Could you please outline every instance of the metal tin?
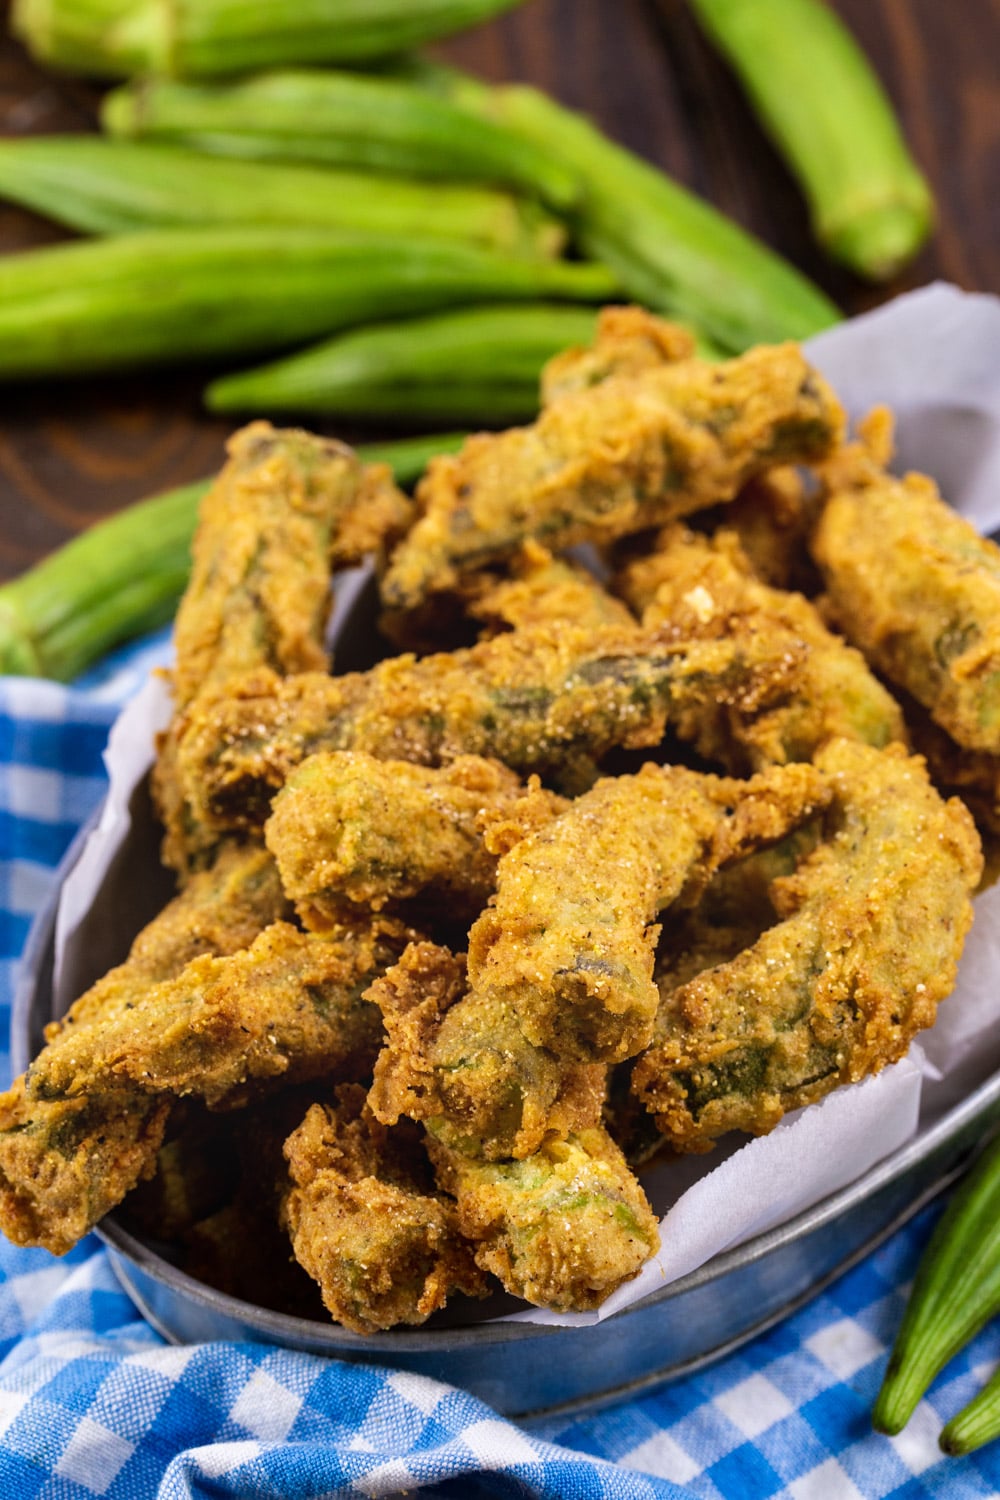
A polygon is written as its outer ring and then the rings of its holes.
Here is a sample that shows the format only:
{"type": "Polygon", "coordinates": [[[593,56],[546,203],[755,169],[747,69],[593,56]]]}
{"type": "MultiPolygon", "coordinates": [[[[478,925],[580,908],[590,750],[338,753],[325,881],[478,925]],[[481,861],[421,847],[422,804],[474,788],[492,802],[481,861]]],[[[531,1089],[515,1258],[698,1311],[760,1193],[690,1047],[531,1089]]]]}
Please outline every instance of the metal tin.
{"type": "MultiPolygon", "coordinates": [[[[363,1337],[336,1326],[282,1315],[239,1301],[191,1279],[109,1215],[99,1229],[121,1284],[155,1328],[171,1341],[254,1340],[352,1361],[392,1366],[464,1387],[503,1413],[524,1422],[568,1414],[635,1395],[716,1359],[793,1312],[865,1255],[952,1180],[971,1151],[1000,1116],[1000,1075],[996,1075],[924,1133],[846,1188],[782,1226],[758,1236],[599,1324],[568,1328],[502,1321],[450,1327],[444,1314],[418,1330],[400,1330],[363,1337]]],[[[43,1025],[52,1017],[53,953],[58,891],[84,846],[85,829],[63,861],[52,897],[37,918],[27,945],[12,1020],[12,1059],[19,1072],[41,1046],[43,1025]]],[[[115,885],[147,859],[153,820],[139,805],[132,832],[74,942],[70,960],[78,992],[120,957],[132,935],[115,930],[115,885]]]]}

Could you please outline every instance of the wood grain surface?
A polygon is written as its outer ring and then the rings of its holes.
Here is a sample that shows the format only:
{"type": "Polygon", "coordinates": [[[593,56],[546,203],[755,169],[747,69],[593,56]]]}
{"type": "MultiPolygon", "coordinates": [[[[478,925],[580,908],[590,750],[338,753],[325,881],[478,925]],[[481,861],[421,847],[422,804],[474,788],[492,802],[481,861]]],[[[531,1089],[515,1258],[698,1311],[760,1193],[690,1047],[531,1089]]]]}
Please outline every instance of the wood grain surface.
{"type": "MultiPolygon", "coordinates": [[[[572,107],[587,110],[614,137],[658,164],[795,261],[851,312],[938,277],[968,288],[1000,292],[1000,0],[835,0],[836,7],[873,60],[894,101],[911,144],[936,193],[940,220],[932,243],[897,282],[875,291],[829,265],[812,243],[800,197],[725,68],[699,35],[683,0],[528,0],[521,8],[438,49],[442,55],[490,79],[534,81],[572,107]]],[[[182,373],[0,388],[0,578],[14,575],[75,532],[132,500],[207,473],[219,464],[228,424],[206,417],[198,407],[205,370],[182,373]]],[[[0,0],[0,136],[95,128],[97,91],[88,85],[45,74],[7,36],[5,3],[0,0]]],[[[0,204],[0,254],[65,237],[46,222],[0,204]]]]}

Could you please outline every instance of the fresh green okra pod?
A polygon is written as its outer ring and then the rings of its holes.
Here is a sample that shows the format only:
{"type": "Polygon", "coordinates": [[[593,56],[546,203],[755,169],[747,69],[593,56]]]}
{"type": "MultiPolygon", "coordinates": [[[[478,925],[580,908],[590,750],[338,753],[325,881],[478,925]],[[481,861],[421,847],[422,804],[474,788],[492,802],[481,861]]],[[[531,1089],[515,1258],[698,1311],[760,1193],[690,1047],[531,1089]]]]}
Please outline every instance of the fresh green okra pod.
{"type": "MultiPolygon", "coordinates": [[[[873,1412],[873,1423],[877,1430],[893,1435],[902,1430],[936,1375],[1000,1309],[1000,1143],[994,1143],[981,1157],[953,1197],[933,1233],[920,1264],[908,1304],[873,1412]]],[[[961,1424],[951,1425],[947,1441],[963,1443],[961,1424]]],[[[980,1426],[968,1423],[973,1432],[982,1432],[980,1426]]]]}
{"type": "Polygon", "coordinates": [[[388,318],[481,300],[531,300],[547,296],[575,301],[602,301],[615,294],[616,280],[603,266],[512,257],[452,241],[378,236],[298,228],[227,228],[208,230],[154,230],[107,240],[57,245],[0,259],[0,379],[76,374],[285,348],[375,318],[388,318]]]}
{"type": "Polygon", "coordinates": [[[217,75],[284,63],[342,63],[360,65],[397,54],[479,23],[512,7],[518,0],[14,0],[11,27],[40,62],[68,71],[113,78],[138,73],[163,73],[185,76],[217,75]]]}
{"type": "Polygon", "coordinates": [[[832,7],[817,0],[691,0],[706,31],[736,71],[764,125],[798,179],[809,205],[814,233],[830,254],[871,280],[889,279],[920,249],[932,226],[933,202],[929,186],[911,156],[890,103],[868,60],[832,7]]]}
{"type": "Polygon", "coordinates": [[[184,146],[152,141],[116,141],[88,135],[49,135],[0,140],[0,196],[84,233],[104,235],[154,228],[204,228],[229,225],[296,225],[393,235],[455,239],[518,253],[556,256],[566,240],[563,228],[537,205],[487,187],[422,181],[383,173],[375,184],[369,173],[212,157],[184,146]]]}
{"type": "Polygon", "coordinates": [[[545,362],[570,345],[590,343],[594,335],[595,313],[588,308],[528,303],[522,307],[482,306],[354,330],[320,345],[252,370],[222,377],[207,388],[206,405],[213,411],[320,413],[383,421],[446,420],[496,426],[532,418],[539,409],[539,378],[545,362]]]}
{"type": "Polygon", "coordinates": [[[577,238],[589,256],[598,253],[612,267],[633,299],[692,324],[728,351],[738,352],[756,343],[806,338],[839,320],[839,311],[827,297],[794,267],[708,204],[606,136],[584,116],[568,110],[536,89],[520,86],[492,89],[462,75],[425,69],[425,86],[435,93],[443,89],[472,116],[497,120],[578,177],[581,197],[571,215],[577,238]]]}
{"type": "Polygon", "coordinates": [[[555,159],[546,149],[401,77],[371,77],[331,71],[288,70],[269,72],[234,82],[189,84],[162,79],[135,81],[107,95],[102,111],[103,128],[113,136],[180,141],[222,154],[320,163],[341,167],[510,186],[561,210],[573,205],[578,195],[578,170],[555,159]]]}

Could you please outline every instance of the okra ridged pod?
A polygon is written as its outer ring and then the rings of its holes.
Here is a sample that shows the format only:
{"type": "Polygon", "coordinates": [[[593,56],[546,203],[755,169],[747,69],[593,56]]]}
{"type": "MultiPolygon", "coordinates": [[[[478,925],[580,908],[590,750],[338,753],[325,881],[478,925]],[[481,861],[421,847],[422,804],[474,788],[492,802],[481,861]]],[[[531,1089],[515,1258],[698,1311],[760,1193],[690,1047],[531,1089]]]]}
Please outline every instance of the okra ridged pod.
{"type": "Polygon", "coordinates": [[[693,8],[708,34],[734,68],[765,127],[799,181],[809,205],[813,232],[829,253],[869,279],[887,280],[917,252],[932,226],[933,204],[930,188],[909,153],[891,105],[867,58],[830,5],[814,0],[693,0],[693,8]]]}
{"type": "Polygon", "coordinates": [[[632,299],[691,323],[729,351],[739,352],[756,343],[806,338],[838,321],[841,314],[824,293],[787,262],[733,222],[649,164],[604,136],[591,122],[529,87],[517,86],[491,90],[459,77],[451,86],[464,108],[502,122],[577,175],[582,189],[573,217],[576,236],[588,255],[597,255],[615,270],[632,299]]]}
{"type": "Polygon", "coordinates": [[[50,135],[0,140],[0,197],[42,214],[70,228],[89,234],[119,234],[155,228],[199,228],[230,225],[296,225],[393,235],[456,239],[516,253],[557,256],[566,238],[562,227],[534,202],[525,202],[492,188],[422,181],[382,173],[375,185],[368,173],[212,157],[187,147],[157,142],[114,141],[87,135],[50,135]]]}
{"type": "Polygon", "coordinates": [[[233,83],[187,84],[158,79],[134,82],[107,95],[102,108],[102,126],[111,136],[183,141],[209,151],[230,155],[298,161],[469,182],[488,182],[514,187],[560,210],[571,206],[579,196],[578,173],[529,140],[397,77],[369,77],[326,71],[291,70],[268,72],[233,83]]]}
{"type": "MultiPolygon", "coordinates": [[[[928,1387],[945,1366],[1000,1309],[1000,1147],[995,1143],[982,1155],[950,1201],[923,1254],[873,1412],[873,1424],[878,1431],[892,1435],[902,1431],[928,1387]]],[[[963,1442],[961,1417],[948,1425],[946,1451],[967,1452],[986,1436],[963,1442]],[[960,1435],[954,1447],[950,1446],[956,1426],[960,1435]]]]}
{"type": "Polygon", "coordinates": [[[552,305],[527,305],[520,307],[478,307],[351,331],[325,343],[255,369],[222,377],[209,387],[204,398],[209,409],[218,412],[290,411],[339,415],[372,420],[457,420],[494,426],[531,418],[538,411],[540,374],[545,363],[568,345],[586,343],[593,337],[597,315],[589,309],[552,305]]]}
{"type": "Polygon", "coordinates": [[[601,266],[508,257],[457,242],[393,238],[295,228],[226,230],[163,230],[30,251],[0,259],[0,379],[77,374],[288,347],[376,317],[391,317],[485,299],[531,300],[543,296],[598,302],[615,294],[615,278],[601,266]]]}
{"type": "Polygon", "coordinates": [[[393,55],[476,24],[512,7],[518,0],[252,0],[58,0],[14,0],[11,26],[37,60],[67,71],[112,78],[147,72],[195,76],[239,72],[277,63],[303,62],[360,64],[393,55]]]}

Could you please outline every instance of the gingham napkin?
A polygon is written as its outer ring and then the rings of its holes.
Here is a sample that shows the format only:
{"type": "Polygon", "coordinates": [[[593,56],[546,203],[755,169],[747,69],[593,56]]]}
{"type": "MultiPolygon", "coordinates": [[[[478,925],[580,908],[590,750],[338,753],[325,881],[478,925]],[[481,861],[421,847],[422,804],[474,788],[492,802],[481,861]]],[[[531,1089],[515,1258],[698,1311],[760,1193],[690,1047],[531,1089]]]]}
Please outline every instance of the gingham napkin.
{"type": "MultiPolygon", "coordinates": [[[[899,1439],[872,1435],[869,1414],[910,1279],[936,1212],[930,1209],[801,1312],[729,1358],[650,1395],[582,1418],[516,1427],[466,1393],[408,1373],[350,1365],[253,1344],[167,1347],[122,1294],[97,1239],[90,1237],[62,1260],[0,1243],[0,1500],[206,1500],[227,1495],[287,1500],[414,1494],[445,1497],[535,1496],[561,1500],[693,1496],[746,1500],[783,1495],[795,1500],[936,1496],[958,1499],[1000,1495],[1000,1443],[962,1461],[942,1459],[935,1442],[942,1423],[969,1400],[1000,1358],[1000,1328],[986,1331],[944,1372],[899,1439]]],[[[46,683],[0,678],[0,1047],[6,1048],[15,967],[33,915],[45,896],[58,858],[104,789],[101,749],[115,711],[167,650],[163,636],[118,656],[71,691],[46,683]]]]}

